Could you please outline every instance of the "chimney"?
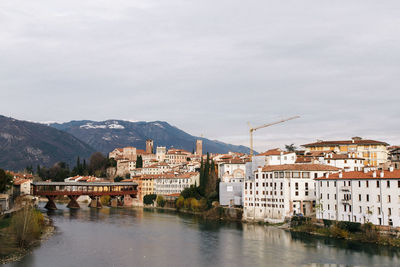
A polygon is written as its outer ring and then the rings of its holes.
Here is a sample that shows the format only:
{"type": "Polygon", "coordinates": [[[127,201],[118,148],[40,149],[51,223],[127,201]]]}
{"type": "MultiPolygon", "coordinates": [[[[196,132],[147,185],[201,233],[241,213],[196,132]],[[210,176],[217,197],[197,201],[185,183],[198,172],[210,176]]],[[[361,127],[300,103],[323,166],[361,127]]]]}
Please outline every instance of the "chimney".
{"type": "Polygon", "coordinates": [[[368,169],[366,168],[364,168],[363,171],[364,173],[368,173],[368,169]]]}
{"type": "Polygon", "coordinates": [[[328,178],[329,178],[329,173],[325,173],[325,177],[328,178]]]}
{"type": "Polygon", "coordinates": [[[372,175],[374,179],[375,177],[376,179],[376,171],[373,171],[372,175]]]}
{"type": "Polygon", "coordinates": [[[394,171],[394,167],[392,166],[390,166],[389,171],[392,172],[394,171]]]}
{"type": "Polygon", "coordinates": [[[339,178],[343,178],[343,173],[341,172],[339,172],[339,178]]]}
{"type": "Polygon", "coordinates": [[[384,178],[384,173],[383,169],[380,173],[380,177],[383,178],[384,178]]]}

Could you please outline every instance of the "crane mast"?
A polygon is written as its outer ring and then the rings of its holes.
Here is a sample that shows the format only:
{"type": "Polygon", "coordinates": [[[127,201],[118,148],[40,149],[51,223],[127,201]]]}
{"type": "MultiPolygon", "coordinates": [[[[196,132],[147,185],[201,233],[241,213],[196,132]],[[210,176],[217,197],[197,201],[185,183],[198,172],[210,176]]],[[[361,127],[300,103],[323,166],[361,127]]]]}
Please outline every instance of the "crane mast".
{"type": "Polygon", "coordinates": [[[274,125],[278,124],[291,120],[296,119],[301,117],[299,116],[295,116],[291,117],[274,122],[266,124],[256,127],[252,128],[249,122],[248,124],[250,128],[249,132],[250,134],[250,159],[252,159],[253,155],[253,132],[260,129],[274,125]]]}

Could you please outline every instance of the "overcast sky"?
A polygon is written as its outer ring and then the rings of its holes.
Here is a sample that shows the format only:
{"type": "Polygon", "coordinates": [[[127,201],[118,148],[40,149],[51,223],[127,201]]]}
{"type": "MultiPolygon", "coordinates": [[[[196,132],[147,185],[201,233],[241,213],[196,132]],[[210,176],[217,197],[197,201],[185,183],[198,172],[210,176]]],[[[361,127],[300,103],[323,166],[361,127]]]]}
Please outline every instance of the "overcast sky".
{"type": "Polygon", "coordinates": [[[260,151],[290,143],[302,144],[321,139],[347,139],[356,135],[400,145],[400,0],[370,1],[366,0],[352,1],[298,0],[293,1],[179,0],[112,0],[65,1],[51,0],[1,0],[0,8],[0,114],[30,121],[53,121],[122,119],[151,121],[164,120],[192,134],[235,144],[249,145],[247,121],[256,126],[289,116],[300,115],[300,119],[257,131],[255,135],[255,148],[260,151]]]}

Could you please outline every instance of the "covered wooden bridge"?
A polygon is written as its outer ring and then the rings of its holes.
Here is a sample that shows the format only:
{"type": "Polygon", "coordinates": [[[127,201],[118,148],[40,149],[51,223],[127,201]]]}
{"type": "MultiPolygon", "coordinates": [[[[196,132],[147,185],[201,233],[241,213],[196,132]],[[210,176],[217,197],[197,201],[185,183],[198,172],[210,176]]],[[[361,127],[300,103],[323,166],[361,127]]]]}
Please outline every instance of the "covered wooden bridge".
{"type": "Polygon", "coordinates": [[[56,205],[54,201],[57,196],[66,196],[71,200],[66,207],[73,208],[80,208],[77,199],[81,196],[86,195],[90,197],[91,199],[90,207],[94,207],[101,208],[102,206],[100,200],[100,196],[108,196],[117,201],[118,205],[122,205],[121,198],[128,195],[132,198],[136,198],[137,194],[137,183],[133,182],[115,182],[111,183],[101,182],[32,182],[32,194],[35,196],[43,196],[47,198],[48,202],[45,207],[47,209],[53,210],[57,209],[56,205]]]}

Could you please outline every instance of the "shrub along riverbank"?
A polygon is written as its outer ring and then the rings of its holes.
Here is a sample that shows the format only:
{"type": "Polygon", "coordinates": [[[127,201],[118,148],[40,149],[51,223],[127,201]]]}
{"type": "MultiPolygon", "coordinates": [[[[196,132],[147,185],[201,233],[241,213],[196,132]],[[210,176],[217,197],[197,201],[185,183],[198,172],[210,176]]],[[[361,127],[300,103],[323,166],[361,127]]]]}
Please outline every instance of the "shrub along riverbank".
{"type": "Polygon", "coordinates": [[[54,229],[49,219],[43,216],[41,212],[28,203],[19,210],[13,213],[0,218],[0,263],[4,263],[17,260],[24,256],[29,250],[31,248],[40,242],[41,238],[51,234],[54,229]]]}
{"type": "Polygon", "coordinates": [[[376,226],[370,223],[361,224],[352,222],[323,220],[323,223],[304,217],[300,217],[294,216],[290,223],[290,231],[309,233],[310,234],[331,237],[356,241],[363,242],[400,247],[400,231],[392,230],[388,231],[380,229],[376,226]]]}

